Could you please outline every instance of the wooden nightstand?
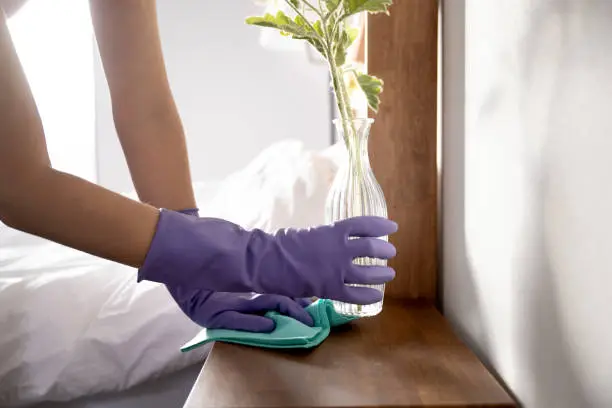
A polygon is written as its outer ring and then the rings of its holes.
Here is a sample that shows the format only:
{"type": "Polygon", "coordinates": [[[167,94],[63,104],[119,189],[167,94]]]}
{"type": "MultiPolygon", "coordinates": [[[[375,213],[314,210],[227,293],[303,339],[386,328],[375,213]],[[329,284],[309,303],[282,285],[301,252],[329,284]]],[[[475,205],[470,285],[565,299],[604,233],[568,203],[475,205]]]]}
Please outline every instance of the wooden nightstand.
{"type": "Polygon", "coordinates": [[[394,407],[514,407],[518,406],[469,349],[456,337],[447,323],[434,307],[416,303],[387,301],[383,312],[377,317],[359,320],[333,332],[318,348],[308,351],[274,351],[219,343],[215,344],[185,404],[184,408],[265,407],[394,407]]]}
{"type": "Polygon", "coordinates": [[[440,313],[432,305],[391,299],[427,299],[434,303],[438,297],[439,258],[438,139],[438,0],[418,1],[398,0],[393,3],[389,17],[383,13],[367,16],[366,45],[367,72],[383,79],[385,83],[381,106],[376,115],[370,138],[370,157],[375,174],[385,194],[389,215],[401,228],[389,238],[398,249],[398,255],[389,263],[397,272],[396,279],[387,286],[384,310],[379,316],[356,321],[334,332],[318,348],[308,351],[275,351],[224,344],[215,344],[188,398],[184,408],[239,407],[245,408],[282,407],[344,408],[375,407],[385,408],[416,407],[514,407],[519,406],[469,349],[456,336],[440,313]]]}

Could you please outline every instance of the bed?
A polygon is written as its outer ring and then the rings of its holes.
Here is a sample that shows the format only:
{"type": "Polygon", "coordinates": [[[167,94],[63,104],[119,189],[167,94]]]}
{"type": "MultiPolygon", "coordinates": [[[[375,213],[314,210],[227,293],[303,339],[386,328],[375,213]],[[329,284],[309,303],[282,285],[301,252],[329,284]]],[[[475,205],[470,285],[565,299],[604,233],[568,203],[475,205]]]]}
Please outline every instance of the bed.
{"type": "MultiPolygon", "coordinates": [[[[182,314],[162,285],[149,282],[136,283],[135,270],[67,248],[9,228],[0,223],[0,407],[30,406],[84,408],[181,407],[207,354],[206,348],[180,354],[179,348],[199,331],[198,327],[182,314]]],[[[261,228],[270,232],[286,226],[303,227],[324,223],[324,201],[338,165],[346,158],[340,144],[321,150],[308,150],[301,142],[288,140],[274,144],[262,152],[243,169],[216,183],[198,182],[194,186],[201,215],[225,218],[248,228],[261,228]]],[[[134,192],[125,194],[134,197],[134,192]]]]}

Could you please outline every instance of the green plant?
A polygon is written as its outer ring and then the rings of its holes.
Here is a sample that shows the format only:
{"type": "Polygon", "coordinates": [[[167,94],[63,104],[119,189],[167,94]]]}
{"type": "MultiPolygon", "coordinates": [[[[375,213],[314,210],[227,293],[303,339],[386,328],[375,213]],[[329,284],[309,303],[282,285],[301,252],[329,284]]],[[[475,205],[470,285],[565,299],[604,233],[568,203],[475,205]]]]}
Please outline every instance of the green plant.
{"type": "Polygon", "coordinates": [[[289,16],[282,11],[278,11],[275,15],[268,13],[260,17],[250,17],[245,20],[247,24],[278,29],[282,35],[307,42],[317,50],[327,62],[330,72],[334,91],[345,135],[349,135],[352,124],[353,114],[345,81],[345,74],[349,73],[353,75],[367,99],[369,108],[377,113],[380,102],[380,95],[383,89],[383,80],[358,71],[353,67],[346,63],[347,50],[358,35],[358,30],[346,24],[348,18],[358,13],[382,13],[389,14],[388,8],[392,5],[392,0],[283,0],[295,13],[295,17],[289,16]]]}

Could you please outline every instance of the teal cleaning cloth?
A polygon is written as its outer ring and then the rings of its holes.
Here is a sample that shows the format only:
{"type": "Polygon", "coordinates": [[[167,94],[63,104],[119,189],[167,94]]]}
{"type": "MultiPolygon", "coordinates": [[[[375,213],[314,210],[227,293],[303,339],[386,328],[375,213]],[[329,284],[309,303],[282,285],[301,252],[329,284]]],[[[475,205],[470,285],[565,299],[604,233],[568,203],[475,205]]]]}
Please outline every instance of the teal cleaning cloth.
{"type": "Polygon", "coordinates": [[[322,343],[328,336],[332,327],[340,326],[357,318],[352,316],[344,316],[337,313],[330,300],[317,300],[306,308],[314,321],[314,327],[308,326],[292,318],[273,311],[264,315],[274,320],[276,324],[274,331],[267,333],[255,333],[236,330],[216,329],[205,329],[182,347],[181,351],[185,352],[214,341],[239,344],[256,347],[281,349],[300,348],[310,348],[315,347],[322,343]]]}

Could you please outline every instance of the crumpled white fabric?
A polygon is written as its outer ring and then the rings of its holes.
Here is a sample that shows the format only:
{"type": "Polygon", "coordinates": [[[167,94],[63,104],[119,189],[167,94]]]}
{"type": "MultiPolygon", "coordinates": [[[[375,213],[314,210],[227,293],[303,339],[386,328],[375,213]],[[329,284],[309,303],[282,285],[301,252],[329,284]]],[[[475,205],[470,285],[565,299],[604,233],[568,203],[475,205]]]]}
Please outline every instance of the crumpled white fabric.
{"type": "MultiPolygon", "coordinates": [[[[149,282],[136,283],[134,269],[88,255],[0,225],[0,406],[22,406],[43,401],[64,401],[99,392],[123,390],[147,380],[175,371],[205,358],[207,348],[181,353],[178,349],[200,330],[176,306],[163,285],[149,282]]],[[[324,202],[336,169],[343,157],[342,146],[336,146],[321,152],[307,151],[300,142],[288,141],[274,144],[263,152],[241,171],[233,174],[219,184],[194,183],[201,215],[225,218],[248,228],[256,227],[271,231],[284,227],[305,227],[324,223],[324,202]]]]}
{"type": "Polygon", "coordinates": [[[146,379],[179,369],[204,358],[205,353],[183,354],[177,350],[197,330],[197,326],[178,310],[164,287],[152,282],[136,283],[133,269],[50,243],[29,249],[26,255],[11,264],[0,267],[0,325],[2,332],[0,339],[0,406],[12,406],[46,399],[60,401],[92,393],[125,389],[146,379]]]}
{"type": "Polygon", "coordinates": [[[219,187],[212,199],[199,201],[201,214],[231,220],[243,226],[271,231],[286,227],[304,228],[324,223],[325,200],[338,167],[346,162],[348,156],[342,143],[319,151],[307,151],[301,142],[289,140],[276,143],[263,151],[242,170],[227,177],[219,187]]]}

